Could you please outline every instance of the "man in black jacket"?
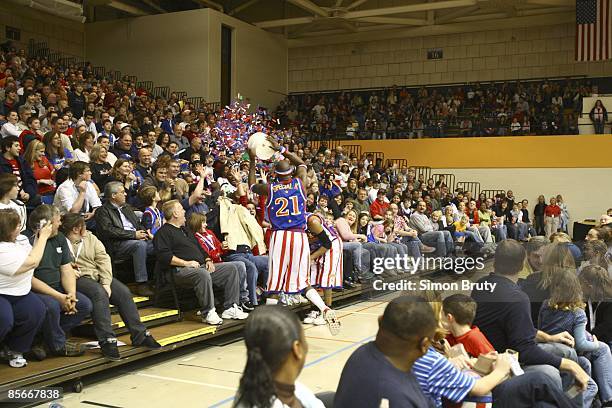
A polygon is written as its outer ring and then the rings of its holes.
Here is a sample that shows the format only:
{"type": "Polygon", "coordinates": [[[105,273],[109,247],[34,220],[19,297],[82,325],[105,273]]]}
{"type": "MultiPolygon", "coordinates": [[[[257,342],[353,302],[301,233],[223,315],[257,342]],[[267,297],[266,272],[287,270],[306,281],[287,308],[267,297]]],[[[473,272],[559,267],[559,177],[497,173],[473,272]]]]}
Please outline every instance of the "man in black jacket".
{"type": "Polygon", "coordinates": [[[20,154],[20,148],[19,139],[14,136],[8,136],[2,140],[0,145],[2,153],[0,156],[0,173],[11,173],[18,177],[19,194],[18,198],[25,203],[28,208],[33,208],[40,203],[40,197],[37,193],[37,182],[30,166],[20,154]]]}
{"type": "Polygon", "coordinates": [[[110,182],[105,187],[104,194],[108,201],[96,210],[95,217],[99,237],[104,244],[113,259],[127,259],[132,258],[134,268],[135,280],[138,284],[136,291],[139,296],[152,296],[154,293],[148,284],[148,276],[146,264],[147,256],[153,254],[152,237],[141,224],[133,211],[126,205],[126,194],[123,184],[119,182],[110,182]]]}

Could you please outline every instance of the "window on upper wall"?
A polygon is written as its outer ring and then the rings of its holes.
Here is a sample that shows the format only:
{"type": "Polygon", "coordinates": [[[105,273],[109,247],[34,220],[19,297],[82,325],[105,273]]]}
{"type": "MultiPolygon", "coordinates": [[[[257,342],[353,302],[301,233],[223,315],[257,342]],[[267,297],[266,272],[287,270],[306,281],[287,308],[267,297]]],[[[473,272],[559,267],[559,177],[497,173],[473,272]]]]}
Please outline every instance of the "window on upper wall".
{"type": "Polygon", "coordinates": [[[20,41],[21,35],[20,37],[21,33],[20,29],[14,27],[6,26],[6,38],[9,40],[20,41]]]}

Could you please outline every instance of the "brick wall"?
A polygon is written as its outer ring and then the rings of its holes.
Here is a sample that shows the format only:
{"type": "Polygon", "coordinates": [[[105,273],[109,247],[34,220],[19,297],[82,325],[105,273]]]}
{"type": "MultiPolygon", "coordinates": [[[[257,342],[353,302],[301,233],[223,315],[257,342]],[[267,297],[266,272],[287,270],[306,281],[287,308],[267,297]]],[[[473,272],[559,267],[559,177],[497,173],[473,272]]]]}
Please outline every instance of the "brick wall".
{"type": "Polygon", "coordinates": [[[289,48],[289,92],[382,87],[394,85],[422,85],[464,82],[468,81],[507,80],[576,75],[603,76],[612,74],[612,61],[593,63],[575,63],[574,58],[574,27],[572,23],[548,26],[476,32],[459,34],[395,39],[357,43],[289,48]],[[443,48],[444,58],[440,60],[427,60],[428,48],[443,48]]]}

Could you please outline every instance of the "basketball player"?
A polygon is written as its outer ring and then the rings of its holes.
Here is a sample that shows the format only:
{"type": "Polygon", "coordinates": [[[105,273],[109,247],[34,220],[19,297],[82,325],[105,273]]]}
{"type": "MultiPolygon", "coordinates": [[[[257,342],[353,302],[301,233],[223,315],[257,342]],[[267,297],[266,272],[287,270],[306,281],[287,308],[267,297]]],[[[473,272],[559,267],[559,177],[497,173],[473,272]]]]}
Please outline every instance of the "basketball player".
{"type": "MultiPolygon", "coordinates": [[[[328,325],[330,331],[333,335],[337,334],[339,327],[335,312],[326,305],[316,290],[311,287],[309,280],[310,249],[306,229],[306,196],[305,192],[310,183],[307,175],[306,166],[300,158],[279,145],[274,138],[268,137],[271,147],[285,156],[289,160],[281,160],[275,164],[274,169],[278,181],[272,181],[268,184],[262,183],[257,184],[256,175],[256,157],[254,149],[249,149],[250,162],[249,169],[249,182],[251,190],[255,194],[267,196],[266,207],[266,216],[271,225],[272,231],[269,248],[269,274],[267,284],[267,293],[273,295],[284,293],[290,295],[304,293],[305,297],[319,309],[328,325]]],[[[269,298],[268,303],[274,303],[278,300],[269,298]]]]}
{"type": "MultiPolygon", "coordinates": [[[[310,281],[313,286],[323,290],[324,300],[328,307],[332,308],[332,289],[337,288],[342,288],[343,278],[342,270],[343,266],[343,252],[342,242],[333,226],[326,221],[321,214],[315,213],[306,213],[307,225],[307,232],[309,239],[311,252],[310,257],[311,262],[310,277],[310,281]]],[[[303,321],[307,324],[322,325],[327,323],[321,314],[316,311],[312,311],[303,321]]]]}

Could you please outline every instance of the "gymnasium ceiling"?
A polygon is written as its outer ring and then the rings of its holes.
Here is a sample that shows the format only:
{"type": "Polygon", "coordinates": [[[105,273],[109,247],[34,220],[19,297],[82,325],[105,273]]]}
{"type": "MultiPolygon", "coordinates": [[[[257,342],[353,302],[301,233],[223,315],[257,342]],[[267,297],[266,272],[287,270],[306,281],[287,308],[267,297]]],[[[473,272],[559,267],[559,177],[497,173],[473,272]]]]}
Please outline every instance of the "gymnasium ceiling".
{"type": "Polygon", "coordinates": [[[96,21],[205,8],[211,8],[275,33],[285,36],[293,46],[321,43],[358,41],[406,36],[446,34],[459,32],[553,24],[575,21],[575,0],[34,0],[34,2],[71,2],[81,4],[87,21],[96,21]]]}

